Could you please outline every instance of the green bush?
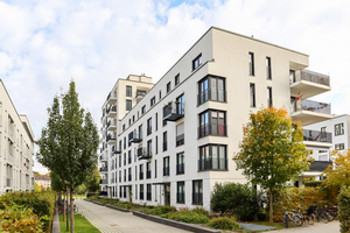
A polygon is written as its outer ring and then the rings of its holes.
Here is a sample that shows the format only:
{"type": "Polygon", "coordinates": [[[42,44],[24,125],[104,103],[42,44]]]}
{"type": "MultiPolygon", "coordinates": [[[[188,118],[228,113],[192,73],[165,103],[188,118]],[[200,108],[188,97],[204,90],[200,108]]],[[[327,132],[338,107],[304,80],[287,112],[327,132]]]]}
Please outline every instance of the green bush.
{"type": "Polygon", "coordinates": [[[251,188],[247,185],[240,184],[236,183],[226,183],[224,184],[215,184],[214,190],[212,194],[211,202],[211,206],[212,210],[216,212],[227,213],[231,213],[241,220],[247,221],[248,220],[253,220],[256,215],[262,207],[261,201],[263,200],[263,194],[251,188]]]}
{"type": "Polygon", "coordinates": [[[173,220],[182,222],[189,223],[199,224],[208,223],[210,219],[209,218],[208,216],[198,213],[197,212],[192,210],[193,211],[187,210],[182,210],[184,211],[172,212],[171,212],[160,215],[161,217],[166,218],[173,220]]]}
{"type": "Polygon", "coordinates": [[[34,192],[30,193],[18,192],[9,193],[0,197],[0,209],[4,209],[6,206],[10,206],[15,205],[22,206],[26,208],[31,208],[34,214],[38,215],[43,223],[43,228],[44,232],[50,232],[54,212],[55,198],[55,192],[34,192]]]}
{"type": "Polygon", "coordinates": [[[0,209],[0,232],[18,232],[35,233],[39,233],[43,232],[43,220],[45,220],[45,216],[40,219],[39,216],[34,213],[32,208],[28,207],[25,207],[17,205],[8,206],[2,203],[3,209],[0,209]]]}
{"type": "Polygon", "coordinates": [[[209,217],[209,212],[201,207],[196,207],[195,209],[191,210],[192,212],[197,213],[201,215],[203,215],[209,217]]]}
{"type": "Polygon", "coordinates": [[[241,229],[240,225],[236,222],[234,218],[222,217],[218,218],[215,218],[209,221],[208,226],[214,228],[214,229],[231,230],[239,230],[241,229]]]}
{"type": "Polygon", "coordinates": [[[151,209],[149,209],[142,211],[147,214],[160,216],[164,214],[166,214],[170,212],[175,212],[176,210],[176,208],[171,206],[158,206],[151,209]]]}
{"type": "Polygon", "coordinates": [[[349,233],[350,231],[350,187],[345,188],[345,186],[341,191],[338,197],[339,209],[339,218],[338,216],[340,223],[341,233],[349,233]]]}

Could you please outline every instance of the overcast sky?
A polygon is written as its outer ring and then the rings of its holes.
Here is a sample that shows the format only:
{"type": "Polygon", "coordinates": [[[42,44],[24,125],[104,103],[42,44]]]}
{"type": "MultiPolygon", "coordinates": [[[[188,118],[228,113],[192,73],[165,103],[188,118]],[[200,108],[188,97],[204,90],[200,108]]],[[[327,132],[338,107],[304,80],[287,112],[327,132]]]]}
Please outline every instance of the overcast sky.
{"type": "MultiPolygon", "coordinates": [[[[199,38],[211,26],[215,26],[282,46],[311,55],[309,70],[331,75],[331,91],[316,97],[318,101],[331,103],[333,114],[350,113],[350,91],[349,72],[345,69],[350,67],[350,1],[344,0],[218,0],[210,1],[192,0],[186,1],[164,0],[159,1],[145,0],[65,0],[24,0],[0,0],[0,75],[13,101],[18,112],[28,116],[36,138],[40,137],[41,128],[46,124],[48,108],[56,94],[68,89],[69,81],[73,79],[77,84],[80,103],[92,113],[96,123],[100,126],[101,107],[109,91],[119,77],[124,78],[129,74],[145,74],[152,77],[154,82],[158,81],[162,76],[199,38]]],[[[35,170],[43,172],[41,164],[35,163],[35,170]]]]}

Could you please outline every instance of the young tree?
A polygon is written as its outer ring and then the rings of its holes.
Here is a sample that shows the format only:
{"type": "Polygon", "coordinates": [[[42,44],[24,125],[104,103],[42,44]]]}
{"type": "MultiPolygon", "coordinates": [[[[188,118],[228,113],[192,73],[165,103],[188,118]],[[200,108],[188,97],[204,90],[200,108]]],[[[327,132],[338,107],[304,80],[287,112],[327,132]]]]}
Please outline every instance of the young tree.
{"type": "Polygon", "coordinates": [[[329,166],[324,172],[324,176],[327,177],[322,183],[322,187],[323,186],[327,188],[336,189],[339,191],[341,187],[346,186],[350,187],[350,149],[347,149],[349,150],[343,152],[335,151],[333,156],[334,160],[335,167],[333,170],[333,166],[329,166]]]}
{"type": "MultiPolygon", "coordinates": [[[[98,142],[99,142],[97,130],[90,113],[81,108],[78,99],[78,95],[75,89],[75,83],[72,81],[68,92],[62,96],[62,98],[55,97],[51,109],[48,109],[49,117],[47,125],[42,131],[41,137],[38,141],[39,151],[37,155],[38,161],[55,173],[64,183],[67,187],[70,193],[70,209],[74,210],[73,189],[83,183],[92,172],[96,165],[98,142]]],[[[71,232],[74,232],[74,211],[71,211],[71,232]]]]}
{"type": "Polygon", "coordinates": [[[269,221],[273,223],[273,206],[274,194],[280,190],[286,182],[308,168],[308,152],[303,142],[303,132],[299,125],[292,125],[291,118],[287,117],[287,111],[284,109],[278,109],[271,107],[260,110],[256,114],[250,113],[250,121],[243,129],[243,139],[239,146],[241,150],[235,155],[234,160],[237,165],[237,169],[243,169],[243,173],[253,184],[257,184],[269,192],[269,221]]]}
{"type": "Polygon", "coordinates": [[[95,167],[94,171],[93,172],[87,180],[85,184],[88,191],[89,192],[94,192],[92,193],[99,191],[100,187],[99,183],[100,181],[100,175],[98,167],[95,167]]]}

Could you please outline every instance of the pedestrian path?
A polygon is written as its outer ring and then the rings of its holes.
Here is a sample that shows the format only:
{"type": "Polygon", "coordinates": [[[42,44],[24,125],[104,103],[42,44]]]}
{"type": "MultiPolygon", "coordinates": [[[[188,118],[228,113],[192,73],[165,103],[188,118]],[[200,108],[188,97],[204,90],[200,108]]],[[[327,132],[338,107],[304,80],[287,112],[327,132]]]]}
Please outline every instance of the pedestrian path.
{"type": "Polygon", "coordinates": [[[337,221],[333,221],[326,224],[324,223],[316,223],[312,225],[310,224],[304,224],[300,227],[295,227],[286,229],[282,229],[274,231],[270,231],[268,232],[275,233],[339,233],[340,231],[340,225],[339,221],[335,220],[337,221]]]}
{"type": "Polygon", "coordinates": [[[103,233],[133,233],[137,232],[148,233],[162,232],[177,233],[188,233],[188,231],[153,222],[133,215],[130,212],[126,213],[108,208],[104,206],[97,205],[83,200],[77,200],[76,203],[78,207],[80,213],[82,213],[85,218],[90,221],[90,223],[100,230],[103,233]]]}
{"type": "Polygon", "coordinates": [[[252,224],[242,223],[238,222],[239,225],[243,228],[249,230],[256,231],[258,231],[273,230],[277,228],[275,227],[266,226],[262,225],[252,224]]]}

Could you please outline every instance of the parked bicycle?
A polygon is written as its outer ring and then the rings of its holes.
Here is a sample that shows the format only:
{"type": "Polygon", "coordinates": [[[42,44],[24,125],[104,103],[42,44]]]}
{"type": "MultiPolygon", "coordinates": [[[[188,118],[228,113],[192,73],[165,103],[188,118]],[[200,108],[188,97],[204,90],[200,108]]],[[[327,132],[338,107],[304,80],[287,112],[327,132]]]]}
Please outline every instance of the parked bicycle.
{"type": "Polygon", "coordinates": [[[283,220],[283,224],[284,222],[287,226],[286,221],[291,222],[292,222],[297,226],[301,226],[303,224],[303,220],[302,216],[298,213],[293,212],[289,211],[287,211],[284,213],[283,220]]]}

